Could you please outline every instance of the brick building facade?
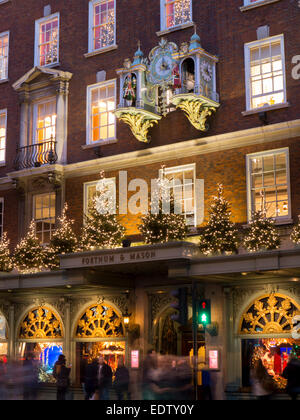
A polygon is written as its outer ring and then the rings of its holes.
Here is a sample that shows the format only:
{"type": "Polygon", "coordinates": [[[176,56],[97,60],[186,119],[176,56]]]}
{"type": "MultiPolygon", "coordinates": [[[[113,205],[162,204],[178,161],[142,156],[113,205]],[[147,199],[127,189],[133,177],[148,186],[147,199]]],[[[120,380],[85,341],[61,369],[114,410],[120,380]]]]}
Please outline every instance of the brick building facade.
{"type": "MultiPolygon", "coordinates": [[[[257,195],[262,191],[271,208],[269,216],[275,218],[283,240],[281,249],[273,256],[281,261],[289,251],[294,255],[289,266],[269,265],[265,268],[256,261],[264,260],[264,253],[253,256],[240,249],[240,255],[247,255],[249,265],[232,259],[232,269],[224,268],[222,260],[216,260],[216,267],[202,271],[196,253],[190,263],[194,268],[193,274],[175,274],[183,259],[172,254],[163,257],[164,267],[159,267],[159,249],[149,269],[145,260],[123,268],[117,264],[107,267],[95,266],[89,273],[76,263],[75,268],[62,265],[62,270],[56,273],[27,276],[14,272],[1,278],[1,309],[8,326],[8,332],[1,340],[10,356],[20,355],[17,344],[23,343],[18,325],[29,311],[46,305],[59,315],[64,333],[57,341],[74,364],[73,381],[79,383],[80,360],[84,351],[74,331],[79,316],[102,296],[120,315],[130,306],[133,316],[131,323],[140,327],[140,337],[133,341],[124,337],[127,362],[133,348],[145,352],[151,344],[161,351],[164,325],[170,314],[169,290],[175,285],[197,283],[207,297],[212,299],[213,318],[219,325],[219,336],[205,335],[207,359],[210,349],[219,349],[222,362],[219,372],[212,372],[217,398],[223,398],[224,389],[235,390],[248,385],[245,353],[251,340],[290,338],[290,332],[285,336],[278,323],[278,330],[260,334],[238,330],[239,319],[252,302],[266,295],[290,299],[299,312],[300,302],[297,256],[289,236],[300,211],[299,157],[300,119],[299,111],[300,87],[296,69],[300,34],[298,0],[213,0],[206,2],[191,0],[162,1],[120,0],[78,0],[71,2],[52,0],[5,0],[0,2],[0,77],[0,135],[2,130],[4,157],[0,163],[0,197],[3,201],[2,232],[8,232],[12,250],[24,235],[31,220],[35,219],[41,238],[49,238],[65,201],[79,235],[87,203],[89,186],[98,181],[103,169],[107,178],[118,178],[120,171],[127,171],[128,182],[139,177],[149,182],[158,177],[162,167],[175,171],[193,171],[194,177],[203,181],[203,197],[193,197],[199,206],[194,225],[186,241],[195,243],[208,218],[209,204],[219,182],[223,184],[226,198],[231,202],[233,220],[242,232],[251,217],[251,210],[257,209],[257,195]],[[155,49],[163,39],[177,45],[176,55],[182,86],[179,94],[172,85],[172,98],[188,93],[189,103],[194,101],[215,107],[209,120],[209,129],[196,129],[181,109],[174,109],[162,116],[163,105],[157,102],[151,111],[133,103],[124,105],[124,90],[120,84],[128,82],[128,74],[136,75],[146,67],[142,96],[153,92],[148,80],[155,49]],[[160,119],[149,131],[151,142],[139,141],[127,125],[114,115],[114,111],[120,109],[134,115],[135,109],[148,111],[147,118],[154,115],[160,119]],[[196,88],[199,78],[215,85],[214,97],[196,88]],[[255,172],[253,158],[264,163],[265,167],[255,172]],[[190,76],[194,87],[186,93],[183,89],[190,76]],[[266,169],[267,158],[272,159],[272,171],[266,169]],[[261,174],[261,184],[257,184],[257,173],[261,174]],[[257,269],[251,264],[255,260],[261,268],[257,269]],[[131,61],[128,68],[124,62],[129,57],[131,61]],[[47,215],[43,220],[38,211],[47,215]]],[[[133,244],[143,246],[138,227],[140,215],[128,214],[120,218],[133,244]]],[[[187,340],[175,325],[177,353],[188,355],[187,340]]],[[[158,97],[164,90],[163,84],[155,87],[158,97]]]]}

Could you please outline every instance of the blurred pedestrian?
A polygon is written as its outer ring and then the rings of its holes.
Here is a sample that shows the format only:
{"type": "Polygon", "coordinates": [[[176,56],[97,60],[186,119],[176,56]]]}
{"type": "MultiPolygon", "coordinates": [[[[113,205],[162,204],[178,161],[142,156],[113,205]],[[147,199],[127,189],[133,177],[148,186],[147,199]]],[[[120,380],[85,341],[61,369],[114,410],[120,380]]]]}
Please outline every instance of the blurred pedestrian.
{"type": "Polygon", "coordinates": [[[57,362],[55,364],[53,370],[53,375],[56,380],[57,384],[57,400],[66,400],[66,396],[70,385],[70,380],[69,378],[71,369],[70,367],[66,367],[66,359],[64,355],[60,355],[57,362]]]}
{"type": "Polygon", "coordinates": [[[286,379],[287,379],[287,391],[290,396],[292,400],[297,400],[298,394],[300,394],[300,362],[296,355],[291,355],[288,363],[286,367],[283,372],[282,377],[286,379]]]}
{"type": "Polygon", "coordinates": [[[142,398],[145,400],[152,400],[153,398],[153,394],[151,388],[151,384],[152,380],[150,376],[150,373],[157,368],[157,357],[156,352],[152,349],[150,349],[147,353],[143,363],[142,378],[142,398]]]}
{"type": "Polygon", "coordinates": [[[38,384],[38,374],[39,374],[37,361],[34,360],[34,356],[32,353],[28,353],[23,363],[23,400],[37,400],[38,384]]]}
{"type": "Polygon", "coordinates": [[[99,399],[102,400],[109,400],[110,396],[110,391],[112,387],[112,371],[111,367],[107,364],[102,354],[99,358],[99,362],[97,378],[98,379],[99,399]]]}
{"type": "Polygon", "coordinates": [[[125,395],[127,400],[130,400],[129,384],[130,380],[129,372],[127,368],[125,367],[124,363],[123,358],[119,358],[118,362],[118,366],[116,370],[115,376],[114,387],[115,390],[117,395],[117,399],[121,401],[125,399],[125,395]]]}
{"type": "Polygon", "coordinates": [[[269,400],[274,392],[275,390],[275,383],[272,377],[268,372],[261,359],[258,359],[255,363],[254,367],[251,371],[251,375],[252,393],[256,396],[258,400],[269,400]]]}
{"type": "Polygon", "coordinates": [[[85,371],[84,384],[85,400],[89,400],[93,398],[94,398],[96,392],[97,386],[98,363],[98,359],[93,359],[91,363],[87,364],[85,371]]]}

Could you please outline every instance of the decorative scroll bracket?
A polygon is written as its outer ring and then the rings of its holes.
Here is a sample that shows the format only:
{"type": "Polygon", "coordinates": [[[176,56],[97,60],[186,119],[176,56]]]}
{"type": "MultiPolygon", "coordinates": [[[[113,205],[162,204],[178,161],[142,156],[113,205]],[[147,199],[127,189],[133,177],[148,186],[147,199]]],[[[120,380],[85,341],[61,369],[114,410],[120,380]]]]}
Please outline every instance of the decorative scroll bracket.
{"type": "Polygon", "coordinates": [[[129,125],[133,135],[135,136],[138,141],[146,143],[150,143],[151,138],[148,134],[149,129],[153,127],[162,117],[158,115],[151,112],[145,110],[132,107],[125,108],[120,108],[114,112],[117,118],[129,125]]]}
{"type": "Polygon", "coordinates": [[[208,131],[209,127],[207,120],[217,109],[221,105],[218,103],[201,96],[193,94],[180,94],[173,97],[172,102],[176,107],[183,110],[191,123],[196,129],[204,132],[208,131]]]}

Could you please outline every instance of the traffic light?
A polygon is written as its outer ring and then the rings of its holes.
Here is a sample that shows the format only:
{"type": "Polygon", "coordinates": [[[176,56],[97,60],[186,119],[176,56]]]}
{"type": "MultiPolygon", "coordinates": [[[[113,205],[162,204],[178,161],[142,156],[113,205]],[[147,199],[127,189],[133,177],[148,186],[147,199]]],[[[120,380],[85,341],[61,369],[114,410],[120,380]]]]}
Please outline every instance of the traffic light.
{"type": "Polygon", "coordinates": [[[210,324],[211,324],[211,301],[209,300],[204,300],[206,299],[202,300],[199,300],[198,305],[198,324],[202,324],[205,327],[210,324]]]}
{"type": "Polygon", "coordinates": [[[186,288],[180,288],[171,292],[171,295],[177,298],[177,302],[171,303],[171,307],[177,310],[179,312],[171,316],[172,320],[177,322],[183,326],[187,324],[188,320],[188,304],[187,300],[188,296],[188,289],[186,288]]]}

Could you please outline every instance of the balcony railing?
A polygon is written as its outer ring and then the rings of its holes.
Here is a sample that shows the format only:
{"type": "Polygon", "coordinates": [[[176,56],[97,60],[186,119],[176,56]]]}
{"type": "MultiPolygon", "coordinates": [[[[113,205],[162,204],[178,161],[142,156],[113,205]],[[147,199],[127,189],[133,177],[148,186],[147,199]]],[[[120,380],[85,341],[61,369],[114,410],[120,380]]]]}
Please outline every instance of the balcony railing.
{"type": "Polygon", "coordinates": [[[58,158],[56,151],[56,144],[57,142],[53,140],[45,141],[44,142],[23,147],[17,149],[17,156],[15,162],[15,166],[18,170],[30,168],[39,167],[46,164],[55,164],[58,158]]]}

